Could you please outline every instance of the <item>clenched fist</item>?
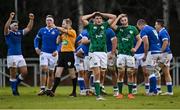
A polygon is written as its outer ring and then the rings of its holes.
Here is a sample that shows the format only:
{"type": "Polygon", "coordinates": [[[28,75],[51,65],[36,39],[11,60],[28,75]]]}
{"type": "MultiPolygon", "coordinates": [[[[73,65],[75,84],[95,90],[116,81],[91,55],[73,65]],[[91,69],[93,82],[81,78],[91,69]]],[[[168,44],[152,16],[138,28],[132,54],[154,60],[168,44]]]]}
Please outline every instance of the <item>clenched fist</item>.
{"type": "Polygon", "coordinates": [[[34,18],[34,14],[33,13],[29,13],[29,19],[33,20],[34,18]]]}

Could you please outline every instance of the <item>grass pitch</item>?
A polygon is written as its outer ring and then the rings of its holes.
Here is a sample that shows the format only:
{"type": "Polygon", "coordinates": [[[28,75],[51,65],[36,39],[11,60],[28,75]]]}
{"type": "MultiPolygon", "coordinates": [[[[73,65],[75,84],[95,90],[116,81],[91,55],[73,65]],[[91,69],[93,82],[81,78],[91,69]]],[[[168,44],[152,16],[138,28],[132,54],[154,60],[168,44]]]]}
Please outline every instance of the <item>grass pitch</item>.
{"type": "MultiPolygon", "coordinates": [[[[109,86],[105,88],[108,94],[109,95],[103,96],[108,100],[102,101],[96,101],[95,96],[84,96],[70,97],[68,96],[71,91],[72,88],[68,86],[62,86],[57,89],[56,97],[41,96],[37,96],[38,91],[39,93],[39,88],[37,87],[27,88],[29,87],[21,87],[19,88],[20,96],[12,96],[11,93],[10,87],[2,88],[0,88],[0,109],[180,109],[180,87],[174,87],[174,95],[172,96],[145,96],[144,93],[144,87],[142,87],[138,88],[138,94],[137,94],[135,99],[131,100],[127,98],[127,87],[124,87],[123,93],[124,92],[125,94],[124,99],[119,100],[112,96],[112,87],[109,86]]],[[[167,87],[162,87],[162,90],[165,91],[167,87]]]]}

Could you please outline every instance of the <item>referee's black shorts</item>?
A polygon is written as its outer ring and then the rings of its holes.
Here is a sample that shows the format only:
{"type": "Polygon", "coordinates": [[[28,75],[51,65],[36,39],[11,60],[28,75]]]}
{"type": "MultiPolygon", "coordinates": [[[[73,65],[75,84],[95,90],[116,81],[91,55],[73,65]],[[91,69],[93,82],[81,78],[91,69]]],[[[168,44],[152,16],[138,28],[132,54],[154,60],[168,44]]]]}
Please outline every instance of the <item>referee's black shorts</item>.
{"type": "Polygon", "coordinates": [[[74,58],[74,52],[59,52],[58,60],[58,64],[57,67],[71,68],[74,68],[75,59],[74,58]]]}

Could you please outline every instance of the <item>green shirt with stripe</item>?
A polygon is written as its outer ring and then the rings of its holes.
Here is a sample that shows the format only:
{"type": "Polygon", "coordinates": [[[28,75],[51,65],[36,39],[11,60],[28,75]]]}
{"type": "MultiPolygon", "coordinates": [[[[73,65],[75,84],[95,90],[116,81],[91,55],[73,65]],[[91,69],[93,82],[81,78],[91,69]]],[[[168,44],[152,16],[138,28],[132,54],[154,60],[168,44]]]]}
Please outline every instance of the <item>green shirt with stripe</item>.
{"type": "Polygon", "coordinates": [[[107,22],[103,22],[102,25],[96,25],[92,23],[89,23],[86,27],[88,31],[90,40],[89,51],[90,52],[105,52],[107,51],[106,38],[106,29],[109,28],[109,23],[107,22]]]}
{"type": "Polygon", "coordinates": [[[118,26],[116,30],[115,31],[118,41],[118,47],[117,45],[118,49],[118,54],[123,54],[132,56],[132,54],[131,50],[134,46],[134,40],[135,38],[139,33],[136,27],[134,26],[128,25],[128,27],[126,27],[118,26]]]}

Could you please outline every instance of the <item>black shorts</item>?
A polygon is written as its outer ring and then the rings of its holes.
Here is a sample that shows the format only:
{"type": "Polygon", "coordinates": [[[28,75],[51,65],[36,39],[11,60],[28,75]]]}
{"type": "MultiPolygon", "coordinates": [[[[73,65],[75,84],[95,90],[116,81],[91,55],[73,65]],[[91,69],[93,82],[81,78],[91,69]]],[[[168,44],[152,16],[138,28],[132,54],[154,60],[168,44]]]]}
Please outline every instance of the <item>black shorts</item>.
{"type": "Polygon", "coordinates": [[[75,59],[74,58],[74,52],[59,52],[58,63],[57,67],[71,68],[74,68],[75,59]]]}

